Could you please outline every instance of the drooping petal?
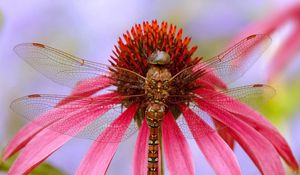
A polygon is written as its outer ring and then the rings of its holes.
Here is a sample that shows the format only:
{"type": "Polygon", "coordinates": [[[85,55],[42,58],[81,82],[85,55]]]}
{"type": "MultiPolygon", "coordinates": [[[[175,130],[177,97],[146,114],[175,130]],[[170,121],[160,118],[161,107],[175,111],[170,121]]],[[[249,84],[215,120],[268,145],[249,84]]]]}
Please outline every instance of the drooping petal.
{"type": "Polygon", "coordinates": [[[219,78],[221,77],[218,77],[212,72],[208,73],[207,73],[203,76],[200,78],[208,82],[213,85],[219,87],[217,88],[227,89],[227,85],[219,78]]]}
{"type": "Polygon", "coordinates": [[[97,76],[97,77],[84,80],[79,81],[76,85],[74,89],[72,91],[72,95],[74,95],[83,94],[90,95],[103,89],[111,85],[112,81],[106,76],[97,76]]]}
{"type": "Polygon", "coordinates": [[[67,98],[63,100],[58,104],[60,105],[64,105],[62,104],[68,103],[74,100],[73,96],[80,97],[86,97],[90,96],[99,91],[109,86],[110,86],[112,81],[106,76],[98,76],[96,77],[84,80],[79,81],[76,85],[72,91],[71,95],[70,93],[70,98],[67,98]]]}
{"type": "MultiPolygon", "coordinates": [[[[14,154],[25,146],[32,138],[34,136],[40,131],[44,128],[39,126],[36,123],[32,122],[30,123],[29,123],[20,130],[18,132],[5,148],[4,151],[3,159],[6,160],[12,156],[14,154]]],[[[45,127],[47,126],[46,124],[45,127]]],[[[51,124],[50,122],[49,124],[51,124]]]]}
{"type": "MultiPolygon", "coordinates": [[[[197,83],[203,81],[206,83],[204,84],[208,84],[213,86],[216,87],[223,89],[227,89],[227,85],[222,81],[222,79],[215,74],[212,69],[208,68],[207,67],[205,74],[203,75],[198,79],[197,78],[197,83]]],[[[204,67],[205,65],[200,62],[201,63],[199,63],[195,66],[194,70],[203,69],[200,67],[204,67]]]]}
{"type": "Polygon", "coordinates": [[[277,175],[285,175],[284,170],[277,152],[271,143],[254,129],[227,111],[207,102],[206,102],[201,99],[195,99],[197,105],[211,116],[217,120],[221,122],[229,128],[231,133],[234,138],[243,148],[261,172],[263,174],[270,175],[268,174],[277,175]]]}
{"type": "Polygon", "coordinates": [[[231,149],[234,149],[234,140],[233,138],[226,127],[220,122],[216,120],[213,120],[214,124],[215,124],[216,128],[224,128],[222,129],[217,131],[218,133],[227,144],[231,149]]]}
{"type": "Polygon", "coordinates": [[[284,42],[280,43],[280,48],[279,46],[274,55],[271,63],[268,67],[268,73],[267,77],[269,81],[273,80],[287,65],[291,60],[295,54],[297,54],[300,42],[299,36],[300,34],[300,25],[299,21],[300,17],[300,5],[296,3],[291,6],[287,8],[284,8],[277,12],[272,13],[272,15],[268,16],[264,19],[260,21],[256,22],[251,25],[246,27],[243,32],[236,37],[233,41],[233,43],[238,40],[250,34],[257,33],[262,33],[266,34],[271,35],[283,28],[289,24],[293,24],[293,31],[289,32],[290,33],[284,37],[284,42]]]}
{"type": "Polygon", "coordinates": [[[256,112],[246,105],[231,97],[223,94],[216,91],[209,90],[209,89],[200,88],[193,92],[203,97],[212,103],[220,102],[223,105],[219,107],[221,107],[225,109],[238,114],[245,115],[249,116],[267,126],[272,127],[273,127],[267,120],[256,112]]]}
{"type": "MultiPolygon", "coordinates": [[[[22,128],[9,143],[5,148],[3,158],[4,160],[8,158],[21,149],[39,132],[50,125],[62,119],[66,119],[68,115],[70,116],[73,112],[74,114],[74,109],[66,107],[67,108],[61,107],[62,108],[57,107],[59,108],[54,108],[42,114],[22,128]]],[[[98,97],[98,98],[107,97],[113,97],[118,95],[115,93],[109,93],[111,94],[106,94],[98,97]]],[[[68,101],[74,103],[71,105],[77,105],[77,102],[68,101]]],[[[66,104],[66,100],[62,105],[66,104]]],[[[83,105],[80,103],[78,103],[78,105],[83,105]]]]}
{"type": "Polygon", "coordinates": [[[300,37],[300,25],[298,25],[296,29],[292,32],[291,33],[282,44],[282,46],[278,48],[271,63],[268,66],[268,77],[267,77],[269,81],[271,80],[277,75],[282,72],[292,60],[293,56],[298,52],[299,54],[300,37]]]}
{"type": "Polygon", "coordinates": [[[194,162],[193,162],[190,150],[186,141],[171,112],[168,112],[165,117],[162,123],[162,142],[164,150],[164,154],[167,164],[168,169],[172,175],[178,175],[187,174],[191,175],[195,174],[194,162]]]}
{"type": "Polygon", "coordinates": [[[214,90],[215,89],[215,85],[210,83],[210,82],[200,79],[196,80],[196,83],[199,85],[201,85],[201,87],[214,90]]]}
{"type": "Polygon", "coordinates": [[[194,137],[196,142],[201,150],[203,154],[210,164],[214,170],[216,174],[221,175],[225,174],[228,175],[241,175],[241,171],[234,153],[230,148],[217,133],[217,132],[206,123],[195,113],[185,105],[181,105],[181,110],[194,137]]]}
{"type": "Polygon", "coordinates": [[[32,137],[36,132],[40,131],[40,128],[36,127],[35,125],[31,123],[22,128],[17,134],[9,143],[4,149],[3,152],[3,160],[7,160],[9,158],[18,151],[25,146],[32,137]]]}
{"type": "Polygon", "coordinates": [[[133,174],[136,175],[147,175],[147,165],[148,161],[147,158],[148,148],[149,130],[146,120],[144,120],[139,132],[139,133],[135,146],[134,156],[133,165],[133,174]]]}
{"type": "Polygon", "coordinates": [[[250,125],[254,128],[270,142],[275,147],[277,151],[284,160],[293,170],[298,171],[299,171],[299,165],[297,161],[294,156],[292,151],[284,137],[280,134],[276,128],[271,128],[264,125],[246,116],[240,115],[237,114],[237,115],[240,119],[244,121],[250,125]]]}
{"type": "Polygon", "coordinates": [[[127,128],[132,120],[138,107],[138,105],[136,104],[132,104],[129,108],[120,115],[111,125],[113,127],[108,127],[97,139],[91,147],[89,151],[82,162],[81,163],[78,170],[77,170],[76,174],[81,175],[88,175],[86,174],[93,175],[103,175],[105,174],[110,163],[124,134],[125,134],[127,128]],[[110,138],[114,138],[116,139],[113,143],[107,142],[101,142],[101,140],[110,140],[110,138]],[[121,126],[119,130],[115,130],[114,127],[118,127],[121,126]]]}
{"type": "Polygon", "coordinates": [[[250,125],[254,128],[267,139],[271,142],[276,149],[280,155],[293,170],[297,171],[299,170],[299,166],[287,142],[284,138],[275,127],[260,114],[246,105],[230,97],[220,93],[210,91],[210,90],[201,89],[197,92],[200,94],[214,93],[214,96],[210,95],[210,102],[228,111],[238,115],[240,119],[241,119],[250,125]],[[214,100],[214,98],[217,99],[219,100],[214,100]]]}
{"type": "Polygon", "coordinates": [[[8,175],[24,174],[27,174],[31,171],[43,161],[48,158],[51,154],[52,153],[59,148],[62,144],[71,139],[71,136],[65,135],[45,129],[44,129],[35,136],[26,146],[21,152],[19,156],[10,169],[8,173],[8,175]]]}
{"type": "MultiPolygon", "coordinates": [[[[59,148],[82,130],[89,124],[97,118],[109,110],[113,106],[109,106],[105,108],[98,108],[94,106],[90,106],[86,107],[83,106],[82,108],[77,110],[72,113],[67,113],[65,118],[54,123],[48,127],[49,129],[44,129],[35,136],[30,141],[22,151],[10,169],[8,173],[12,175],[19,174],[25,174],[29,172],[59,148]],[[65,132],[67,134],[61,134],[65,132]]],[[[116,103],[120,102],[116,100],[116,103]]]]}
{"type": "Polygon", "coordinates": [[[59,120],[67,117],[66,114],[70,114],[74,112],[72,109],[65,108],[65,109],[60,108],[56,108],[47,112],[36,118],[36,119],[29,123],[21,129],[9,143],[6,147],[4,151],[4,156],[2,158],[7,159],[15,153],[21,149],[38,133],[45,128],[53,123],[58,121],[59,120]]]}

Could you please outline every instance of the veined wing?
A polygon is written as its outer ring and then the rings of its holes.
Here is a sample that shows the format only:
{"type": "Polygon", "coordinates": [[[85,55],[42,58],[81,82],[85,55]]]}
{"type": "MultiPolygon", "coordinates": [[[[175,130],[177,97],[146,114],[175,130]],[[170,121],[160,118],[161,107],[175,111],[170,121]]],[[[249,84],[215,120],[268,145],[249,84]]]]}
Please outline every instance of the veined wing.
{"type": "Polygon", "coordinates": [[[171,80],[173,81],[177,81],[180,79],[186,79],[187,81],[191,81],[195,80],[208,73],[214,74],[224,82],[226,83],[230,83],[235,80],[239,78],[255,63],[265,50],[270,46],[271,40],[267,35],[261,34],[258,34],[249,36],[233,46],[226,51],[210,59],[205,61],[201,61],[197,64],[187,68],[176,74],[171,80]]]}
{"type": "MultiPolygon", "coordinates": [[[[276,90],[271,86],[263,84],[252,84],[254,85],[250,85],[239,87],[233,88],[226,90],[221,91],[220,93],[221,93],[228,96],[233,98],[253,107],[257,107],[258,105],[262,105],[272,98],[276,93],[276,90]]],[[[224,99],[222,100],[220,99],[215,95],[211,97],[209,97],[209,100],[222,102],[224,99]]],[[[231,100],[233,99],[229,98],[224,100],[227,101],[233,101],[231,100]]]]}
{"type": "MultiPolygon", "coordinates": [[[[105,129],[110,128],[116,132],[121,129],[128,128],[123,138],[123,140],[128,138],[138,129],[133,120],[129,127],[120,125],[116,126],[112,124],[115,119],[127,108],[119,103],[125,99],[129,100],[133,103],[137,101],[138,97],[142,97],[144,95],[126,96],[120,96],[115,93],[112,93],[103,95],[91,97],[83,97],[43,94],[35,94],[19,98],[13,101],[11,105],[12,110],[38,126],[52,130],[56,132],[74,137],[96,140],[96,139],[105,129]],[[70,127],[69,123],[75,121],[74,127],[70,127]]],[[[109,140],[100,140],[104,142],[115,142],[121,139],[118,138],[112,138],[109,140]]]]}
{"type": "Polygon", "coordinates": [[[114,81],[130,81],[131,83],[136,81],[138,83],[143,82],[144,77],[130,70],[118,67],[114,67],[107,65],[94,62],[83,59],[77,57],[49,46],[37,43],[25,43],[17,45],[14,49],[18,56],[22,58],[35,69],[50,79],[55,82],[66,86],[73,87],[78,81],[82,80],[91,79],[97,77],[106,77],[111,79],[114,81]],[[111,70],[118,70],[118,76],[113,76],[115,71],[111,70]]]}
{"type": "MultiPolygon", "coordinates": [[[[230,89],[221,91],[216,93],[202,93],[205,95],[201,95],[201,90],[196,93],[194,98],[200,98],[208,102],[213,103],[224,104],[224,106],[229,105],[234,105],[234,100],[237,100],[247,104],[254,105],[257,103],[261,104],[265,102],[271,98],[276,94],[275,89],[270,86],[261,84],[256,84],[252,85],[249,85],[230,89]]],[[[192,101],[189,105],[190,110],[191,109],[208,124],[215,129],[210,132],[215,132],[227,128],[221,125],[216,126],[211,116],[210,116],[194,103],[192,101]]],[[[193,138],[189,128],[190,126],[194,130],[199,130],[199,135],[200,133],[202,137],[210,133],[206,133],[200,132],[201,128],[197,124],[188,126],[182,114],[177,118],[177,122],[182,131],[187,138],[193,138]]],[[[222,108],[222,106],[217,106],[218,108],[222,108]]]]}

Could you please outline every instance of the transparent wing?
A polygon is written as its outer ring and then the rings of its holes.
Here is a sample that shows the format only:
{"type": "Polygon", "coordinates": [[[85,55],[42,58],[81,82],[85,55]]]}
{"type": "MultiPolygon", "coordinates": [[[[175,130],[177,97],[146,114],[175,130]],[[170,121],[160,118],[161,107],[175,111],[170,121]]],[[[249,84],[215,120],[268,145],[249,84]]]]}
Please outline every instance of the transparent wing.
{"type": "MultiPolygon", "coordinates": [[[[198,96],[198,98],[201,98],[208,102],[229,103],[229,104],[233,102],[233,100],[238,100],[245,103],[256,106],[257,101],[259,105],[260,104],[264,103],[275,95],[275,89],[270,86],[266,85],[258,84],[253,84],[255,85],[251,85],[234,88],[227,90],[225,90],[218,93],[220,93],[225,95],[229,97],[227,98],[221,98],[220,99],[218,95],[212,95],[198,96]]],[[[191,109],[208,124],[213,128],[212,132],[215,132],[221,130],[225,128],[224,126],[216,126],[211,117],[205,112],[192,102],[189,104],[189,108],[191,109]]],[[[193,138],[193,137],[187,124],[183,116],[181,115],[177,118],[177,122],[182,131],[187,138],[193,138]]],[[[195,130],[199,130],[199,135],[200,133],[202,137],[209,133],[205,133],[201,132],[201,128],[199,128],[199,126],[195,124],[196,125],[189,126],[192,127],[194,131],[195,130]]]]}
{"type": "MultiPolygon", "coordinates": [[[[221,91],[221,93],[222,93],[249,105],[254,108],[264,104],[265,103],[269,100],[276,94],[276,90],[272,87],[268,85],[262,84],[253,84],[255,85],[251,85],[233,88],[226,90],[221,91]]],[[[221,100],[215,97],[212,97],[208,99],[210,100],[214,100],[221,101],[221,100]]],[[[231,99],[228,99],[228,101],[231,101],[231,99]]]]}
{"type": "Polygon", "coordinates": [[[217,94],[201,96],[201,94],[189,93],[191,94],[183,95],[170,95],[167,101],[171,104],[177,104],[188,101],[193,98],[200,96],[200,98],[205,98],[205,100],[213,102],[215,101],[222,102],[227,102],[232,100],[232,98],[236,99],[251,106],[255,108],[263,104],[273,97],[276,93],[276,90],[272,87],[268,85],[262,84],[252,84],[254,85],[250,85],[239,87],[233,88],[225,90],[218,91],[218,93],[228,96],[228,98],[218,98],[217,94]]]}
{"type": "Polygon", "coordinates": [[[128,81],[128,77],[134,80],[143,80],[144,78],[132,71],[122,68],[114,67],[107,65],[94,62],[83,59],[77,57],[46,45],[35,43],[25,43],[17,45],[14,49],[18,56],[22,58],[35,69],[50,79],[55,82],[66,86],[73,87],[78,81],[82,80],[91,79],[99,76],[102,77],[106,77],[110,78],[114,80],[119,80],[119,79],[128,81]],[[115,70],[118,69],[119,76],[112,76],[112,70],[115,70]]]}
{"type": "MultiPolygon", "coordinates": [[[[122,140],[124,140],[131,136],[137,130],[137,126],[132,122],[129,127],[120,125],[117,127],[111,124],[126,108],[120,104],[120,101],[125,98],[130,98],[133,103],[136,96],[114,96],[116,97],[109,96],[85,97],[68,96],[58,95],[34,94],[17,99],[11,103],[11,109],[28,120],[35,123],[37,126],[46,127],[56,132],[74,137],[76,137],[95,140],[105,129],[110,128],[115,132],[117,132],[123,127],[127,128],[125,135],[122,140]],[[68,124],[73,121],[78,121],[74,127],[69,127],[68,124]]],[[[101,140],[104,142],[116,142],[119,138],[112,138],[109,140],[101,140]]]]}
{"type": "Polygon", "coordinates": [[[129,138],[138,131],[138,127],[137,123],[133,120],[131,122],[128,127],[122,124],[117,123],[113,123],[121,114],[126,109],[123,105],[119,105],[110,110],[100,117],[99,117],[81,131],[76,137],[81,138],[96,140],[100,142],[119,142],[119,140],[126,140],[129,138]],[[100,134],[106,129],[110,129],[113,134],[112,134],[114,137],[104,138],[100,140],[97,139],[100,134]],[[125,134],[123,136],[123,134],[122,130],[126,130],[125,134]]]}
{"type": "Polygon", "coordinates": [[[46,112],[51,110],[64,111],[72,111],[80,109],[85,106],[96,106],[111,103],[112,105],[115,100],[120,100],[124,97],[119,96],[113,97],[103,97],[99,98],[95,97],[91,97],[85,98],[86,97],[69,96],[50,94],[33,94],[31,95],[25,96],[17,99],[12,102],[10,106],[13,111],[21,115],[25,118],[29,120],[33,120],[37,117],[46,112]],[[69,102],[64,102],[67,98],[69,102]],[[65,103],[61,105],[62,101],[63,102],[65,103]]]}
{"type": "Polygon", "coordinates": [[[212,73],[218,76],[222,81],[226,83],[230,83],[235,80],[239,78],[255,63],[265,50],[270,46],[271,40],[267,35],[261,34],[257,34],[249,36],[233,46],[226,51],[206,61],[200,61],[198,64],[185,69],[174,76],[171,80],[174,81],[180,81],[182,82],[184,78],[188,81],[192,81],[197,79],[202,76],[208,73],[212,73]]]}
{"type": "Polygon", "coordinates": [[[204,137],[213,132],[217,132],[219,130],[223,128],[219,127],[216,127],[213,122],[212,118],[205,112],[199,108],[196,104],[190,102],[189,107],[194,112],[207,124],[214,129],[207,131],[209,130],[204,129],[196,123],[191,123],[191,125],[188,125],[183,115],[182,114],[178,117],[176,121],[179,127],[186,138],[190,139],[194,139],[194,137],[192,133],[191,134],[191,130],[196,131],[197,136],[204,137]]]}
{"type": "MultiPolygon", "coordinates": [[[[258,59],[266,49],[270,46],[271,40],[269,36],[261,34],[252,35],[244,39],[226,51],[215,57],[207,61],[205,65],[213,69],[213,72],[225,82],[229,83],[235,80],[243,75],[258,59]]],[[[200,68],[201,70],[201,65],[200,68]]]]}

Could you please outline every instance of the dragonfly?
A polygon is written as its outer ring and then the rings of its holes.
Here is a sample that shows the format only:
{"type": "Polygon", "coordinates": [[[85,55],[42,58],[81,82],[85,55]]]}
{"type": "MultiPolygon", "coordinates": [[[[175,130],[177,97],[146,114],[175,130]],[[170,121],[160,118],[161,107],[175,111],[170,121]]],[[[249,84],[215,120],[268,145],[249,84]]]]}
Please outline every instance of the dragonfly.
{"type": "MultiPolygon", "coordinates": [[[[148,174],[158,174],[158,153],[161,134],[161,124],[168,110],[174,111],[174,106],[185,103],[215,129],[210,132],[218,132],[227,127],[216,125],[210,116],[195,105],[194,99],[200,98],[210,102],[224,102],[229,103],[233,100],[238,100],[245,103],[254,104],[258,101],[267,101],[275,94],[275,90],[268,85],[256,84],[233,88],[219,88],[217,92],[231,98],[222,99],[211,96],[201,96],[193,91],[201,87],[198,82],[202,77],[213,74],[220,78],[224,83],[228,84],[241,77],[259,58],[272,42],[269,36],[262,34],[257,34],[249,36],[213,58],[198,61],[195,65],[184,68],[173,76],[168,69],[168,65],[173,64],[167,52],[156,50],[147,59],[148,69],[144,75],[128,69],[114,65],[107,65],[80,58],[65,52],[40,43],[25,43],[17,45],[14,50],[18,56],[22,58],[35,69],[56,83],[73,88],[81,85],[86,87],[84,91],[80,91],[69,95],[45,94],[32,94],[14,100],[11,104],[11,109],[28,120],[38,125],[69,136],[95,140],[102,142],[119,142],[127,139],[138,131],[142,122],[146,120],[150,133],[148,145],[148,174]],[[123,126],[114,122],[124,111],[132,103],[139,103],[139,108],[129,126],[123,126]],[[83,122],[78,122],[78,127],[70,128],[63,127],[71,116],[92,115],[97,111],[103,111],[83,122]],[[108,139],[96,139],[108,128],[112,129],[116,134],[108,139]],[[182,92],[181,87],[186,87],[186,84],[190,84],[190,93],[182,92]],[[88,84],[100,80],[101,85],[95,87],[88,84]],[[64,111],[65,115],[56,115],[60,111],[64,111]],[[120,132],[126,130],[125,134],[120,132]]],[[[173,113],[179,126],[186,138],[193,138],[189,128],[198,126],[188,126],[181,113],[177,111],[173,113]]]]}

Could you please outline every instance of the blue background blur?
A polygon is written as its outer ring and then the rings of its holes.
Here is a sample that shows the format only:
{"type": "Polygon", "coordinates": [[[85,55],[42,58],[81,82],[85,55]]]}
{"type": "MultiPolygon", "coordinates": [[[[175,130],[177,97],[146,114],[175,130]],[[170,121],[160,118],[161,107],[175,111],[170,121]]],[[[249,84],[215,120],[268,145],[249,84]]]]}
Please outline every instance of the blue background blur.
{"type": "MultiPolygon", "coordinates": [[[[17,43],[32,42],[43,43],[87,59],[103,63],[107,63],[114,45],[119,37],[134,24],[149,20],[157,19],[159,22],[163,20],[183,28],[184,34],[192,37],[193,44],[197,44],[199,48],[196,54],[200,56],[210,57],[222,51],[233,38],[237,35],[249,24],[273,14],[278,10],[294,3],[290,0],[280,0],[216,1],[170,0],[164,1],[152,0],[142,1],[138,0],[120,1],[115,0],[105,1],[89,1],[79,0],[75,1],[31,0],[24,1],[18,0],[0,0],[0,148],[3,148],[20,127],[24,125],[24,120],[10,111],[9,105],[12,100],[18,97],[34,93],[68,94],[70,89],[56,84],[45,78],[16,56],[12,49],[17,43]]],[[[300,159],[300,112],[298,104],[290,108],[289,102],[294,96],[288,93],[289,87],[300,85],[299,52],[280,77],[272,83],[275,88],[279,88],[278,93],[279,97],[284,100],[277,99],[261,109],[280,130],[288,140],[298,160],[300,159]],[[278,108],[289,112],[271,115],[274,108],[278,108]],[[282,118],[276,119],[279,114],[282,118]]],[[[76,168],[89,147],[92,141],[74,139],[47,160],[69,174],[74,174],[76,168]]],[[[136,135],[121,144],[117,153],[110,167],[109,174],[131,174],[132,158],[136,135]]],[[[246,75],[232,85],[234,86],[256,82],[265,82],[265,65],[272,59],[266,55],[261,61],[253,66],[246,75]]],[[[195,160],[197,174],[209,175],[214,174],[191,139],[191,147],[195,160]]],[[[252,175],[259,174],[252,162],[241,149],[237,146],[236,152],[244,175],[252,175]]],[[[279,33],[272,36],[275,46],[283,34],[279,33]]]]}

